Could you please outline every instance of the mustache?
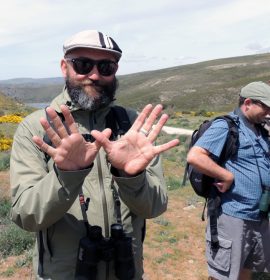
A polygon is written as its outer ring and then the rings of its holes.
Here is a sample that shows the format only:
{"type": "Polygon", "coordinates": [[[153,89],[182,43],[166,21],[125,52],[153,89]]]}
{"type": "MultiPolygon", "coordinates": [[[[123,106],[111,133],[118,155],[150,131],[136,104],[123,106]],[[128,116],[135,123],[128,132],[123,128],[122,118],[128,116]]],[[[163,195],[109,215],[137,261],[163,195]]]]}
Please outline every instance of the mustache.
{"type": "Polygon", "coordinates": [[[98,81],[93,81],[89,80],[89,81],[82,82],[82,86],[93,86],[98,87],[102,87],[105,85],[103,85],[98,81]]]}

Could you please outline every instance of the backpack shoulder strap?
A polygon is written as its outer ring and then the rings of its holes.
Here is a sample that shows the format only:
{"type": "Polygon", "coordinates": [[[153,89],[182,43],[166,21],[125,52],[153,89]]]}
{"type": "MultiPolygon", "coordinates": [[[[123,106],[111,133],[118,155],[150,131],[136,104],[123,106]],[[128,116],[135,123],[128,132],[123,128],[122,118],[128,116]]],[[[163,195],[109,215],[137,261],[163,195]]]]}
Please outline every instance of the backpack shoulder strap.
{"type": "Polygon", "coordinates": [[[230,115],[224,115],[217,118],[223,119],[227,122],[229,130],[226,141],[224,147],[220,156],[219,162],[223,162],[229,159],[230,158],[235,158],[237,155],[238,150],[239,146],[239,134],[237,122],[238,122],[238,117],[234,117],[230,115]]]}
{"type": "Polygon", "coordinates": [[[107,116],[106,117],[106,127],[111,128],[112,132],[112,134],[111,138],[115,139],[118,135],[123,135],[130,129],[131,125],[131,123],[126,110],[124,107],[118,106],[117,105],[112,107],[111,108],[111,109],[107,116]]]}

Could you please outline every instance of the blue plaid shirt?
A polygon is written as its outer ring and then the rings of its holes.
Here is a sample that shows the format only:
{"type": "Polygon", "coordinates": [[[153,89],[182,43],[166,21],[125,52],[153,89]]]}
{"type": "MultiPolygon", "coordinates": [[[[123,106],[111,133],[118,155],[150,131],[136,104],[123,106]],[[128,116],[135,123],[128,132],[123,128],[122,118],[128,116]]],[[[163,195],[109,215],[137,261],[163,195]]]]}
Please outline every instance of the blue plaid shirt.
{"type": "MultiPolygon", "coordinates": [[[[230,189],[226,192],[221,194],[222,210],[225,214],[246,220],[260,220],[259,213],[259,203],[262,192],[262,184],[266,186],[270,186],[270,173],[269,140],[262,137],[261,135],[257,136],[249,126],[247,121],[243,116],[238,119],[239,141],[239,146],[237,158],[233,160],[228,160],[225,164],[225,168],[231,171],[234,175],[234,181],[230,189]]],[[[213,122],[211,126],[196,143],[195,146],[201,147],[210,152],[215,157],[219,157],[225,143],[228,132],[228,126],[226,120],[218,119],[213,122]]],[[[237,117],[234,113],[231,113],[232,116],[237,117]]]]}

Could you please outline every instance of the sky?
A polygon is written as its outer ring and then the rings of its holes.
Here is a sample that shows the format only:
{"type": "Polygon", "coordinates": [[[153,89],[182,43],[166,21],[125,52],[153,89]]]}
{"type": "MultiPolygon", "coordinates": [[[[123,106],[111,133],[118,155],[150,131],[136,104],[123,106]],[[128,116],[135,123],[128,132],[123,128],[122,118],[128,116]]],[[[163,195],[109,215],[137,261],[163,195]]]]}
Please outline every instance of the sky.
{"type": "Polygon", "coordinates": [[[134,1],[126,0],[0,0],[1,7],[0,26],[0,80],[15,78],[36,78],[61,77],[60,62],[63,55],[62,48],[64,41],[77,32],[88,29],[96,29],[112,37],[118,44],[123,52],[119,65],[118,75],[122,75],[183,65],[220,58],[266,53],[270,51],[270,0],[140,0],[134,1]]]}

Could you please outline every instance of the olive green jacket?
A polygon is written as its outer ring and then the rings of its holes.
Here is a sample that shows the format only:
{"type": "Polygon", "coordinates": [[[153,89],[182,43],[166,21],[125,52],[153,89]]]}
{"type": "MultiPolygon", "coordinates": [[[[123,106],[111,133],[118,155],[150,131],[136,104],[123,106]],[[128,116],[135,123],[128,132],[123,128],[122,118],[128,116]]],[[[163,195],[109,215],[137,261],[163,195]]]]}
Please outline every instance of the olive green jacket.
{"type": "MultiPolygon", "coordinates": [[[[56,168],[51,158],[48,162],[46,156],[33,142],[32,137],[36,135],[43,138],[45,133],[39,121],[42,116],[46,118],[45,110],[38,110],[26,117],[16,130],[11,154],[10,169],[12,197],[13,201],[11,215],[12,220],[20,227],[28,231],[37,232],[37,239],[34,256],[34,269],[38,279],[59,279],[68,280],[74,278],[79,240],[86,235],[86,228],[83,222],[83,218],[78,196],[81,191],[90,199],[89,208],[86,213],[90,224],[102,227],[104,237],[110,237],[110,225],[116,222],[115,205],[111,185],[112,179],[120,197],[121,205],[121,217],[124,229],[128,235],[132,237],[136,271],[135,280],[141,280],[143,273],[143,259],[142,234],[145,219],[156,217],[164,212],[167,207],[167,195],[160,158],[155,158],[145,171],[134,177],[121,177],[112,175],[110,163],[106,159],[106,155],[103,149],[99,151],[92,168],[75,171],[62,171],[56,168]],[[44,275],[38,275],[39,232],[42,232],[42,240],[44,245],[43,262],[44,275]]],[[[81,133],[88,133],[94,129],[101,130],[105,129],[105,118],[112,104],[106,108],[95,112],[81,110],[73,106],[65,89],[61,94],[54,99],[50,106],[59,112],[61,104],[67,104],[69,107],[81,133]]],[[[114,262],[106,263],[101,260],[98,264],[98,280],[117,279],[114,274],[114,262]]],[[[135,119],[137,114],[132,110],[126,110],[132,123],[135,119]]]]}

